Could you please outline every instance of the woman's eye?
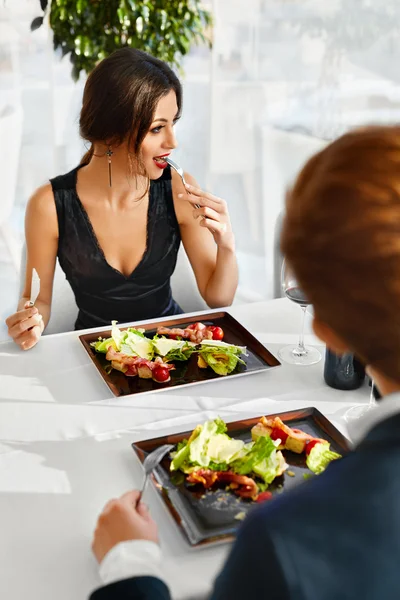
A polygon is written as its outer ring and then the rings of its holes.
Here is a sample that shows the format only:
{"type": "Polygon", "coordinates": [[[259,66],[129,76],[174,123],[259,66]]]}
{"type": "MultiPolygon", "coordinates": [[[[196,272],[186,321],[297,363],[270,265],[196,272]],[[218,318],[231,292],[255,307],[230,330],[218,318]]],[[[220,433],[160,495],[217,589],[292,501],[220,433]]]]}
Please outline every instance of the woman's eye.
{"type": "Polygon", "coordinates": [[[158,126],[160,127],[156,127],[152,129],[151,128],[151,133],[159,133],[163,127],[164,126],[158,126]]]}

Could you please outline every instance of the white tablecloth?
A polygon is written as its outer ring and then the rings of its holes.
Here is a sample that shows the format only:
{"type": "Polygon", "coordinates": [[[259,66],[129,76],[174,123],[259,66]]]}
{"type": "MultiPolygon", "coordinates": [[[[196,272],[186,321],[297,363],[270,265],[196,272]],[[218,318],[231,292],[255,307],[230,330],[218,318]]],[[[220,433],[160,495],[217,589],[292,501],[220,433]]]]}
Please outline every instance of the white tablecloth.
{"type": "MultiPolygon", "coordinates": [[[[10,341],[0,345],[0,598],[19,600],[26,597],[39,600],[59,600],[84,599],[99,582],[96,564],[90,550],[92,534],[98,513],[109,499],[142,484],[141,467],[131,449],[132,442],[190,428],[208,418],[219,415],[227,421],[300,407],[315,406],[346,434],[344,415],[351,405],[368,402],[369,390],[367,384],[355,392],[340,392],[326,386],[322,378],[323,362],[309,367],[284,366],[241,378],[226,379],[160,393],[117,399],[113,398],[86,354],[75,332],[44,337],[34,349],[25,353],[18,350],[10,341]]],[[[197,550],[191,550],[150,485],[145,497],[159,525],[161,544],[165,552],[165,570],[174,598],[195,598],[205,596],[229,548],[225,545],[197,550]]],[[[275,354],[281,345],[297,341],[301,320],[301,309],[285,299],[233,307],[229,311],[275,354]]],[[[308,315],[306,343],[319,344],[312,334],[308,315]]]]}

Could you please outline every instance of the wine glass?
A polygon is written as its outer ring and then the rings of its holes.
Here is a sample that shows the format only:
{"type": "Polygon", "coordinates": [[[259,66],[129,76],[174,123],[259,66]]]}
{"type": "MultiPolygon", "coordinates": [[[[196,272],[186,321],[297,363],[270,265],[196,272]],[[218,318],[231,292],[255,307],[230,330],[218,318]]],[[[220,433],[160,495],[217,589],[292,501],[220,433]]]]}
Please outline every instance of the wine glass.
{"type": "MultiPolygon", "coordinates": [[[[377,406],[375,394],[375,386],[374,381],[375,380],[371,379],[371,388],[369,400],[368,404],[354,406],[347,410],[344,416],[344,421],[349,422],[359,419],[377,406]]],[[[379,390],[377,398],[380,398],[379,390]]]]}
{"type": "Polygon", "coordinates": [[[285,260],[282,265],[281,282],[283,291],[287,298],[291,300],[300,306],[303,312],[302,323],[298,344],[286,346],[279,350],[279,357],[286,363],[297,365],[311,365],[321,361],[321,354],[315,347],[309,347],[304,345],[304,334],[305,316],[307,307],[310,303],[301,289],[293,272],[285,260]]]}

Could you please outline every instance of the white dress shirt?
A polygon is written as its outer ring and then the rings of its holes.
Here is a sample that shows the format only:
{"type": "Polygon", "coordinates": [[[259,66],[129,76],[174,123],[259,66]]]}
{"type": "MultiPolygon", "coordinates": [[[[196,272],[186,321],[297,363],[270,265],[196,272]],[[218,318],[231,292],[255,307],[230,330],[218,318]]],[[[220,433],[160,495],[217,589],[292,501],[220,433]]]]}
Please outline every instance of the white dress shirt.
{"type": "Polygon", "coordinates": [[[152,576],[164,580],[161,565],[162,554],[159,545],[154,542],[146,540],[132,540],[122,542],[118,544],[108,552],[102,561],[100,567],[100,576],[104,584],[109,584],[121,580],[137,576],[152,576]]]}
{"type": "MultiPolygon", "coordinates": [[[[156,543],[145,540],[135,540],[120,543],[107,553],[100,566],[100,577],[105,585],[119,580],[137,576],[153,576],[165,581],[161,566],[161,549],[156,543]]],[[[359,419],[349,424],[348,430],[352,444],[357,445],[368,433],[374,427],[380,422],[400,412],[400,392],[385,397],[372,409],[359,419]]]]}

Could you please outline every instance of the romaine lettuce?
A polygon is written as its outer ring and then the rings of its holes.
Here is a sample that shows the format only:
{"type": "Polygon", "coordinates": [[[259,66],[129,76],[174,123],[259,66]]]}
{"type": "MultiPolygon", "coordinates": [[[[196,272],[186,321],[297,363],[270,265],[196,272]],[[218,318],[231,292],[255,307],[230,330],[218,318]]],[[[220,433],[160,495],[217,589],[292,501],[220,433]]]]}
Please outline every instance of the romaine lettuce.
{"type": "Polygon", "coordinates": [[[231,467],[236,473],[245,475],[251,473],[256,465],[271,456],[276,451],[276,447],[273,441],[268,437],[260,437],[251,447],[245,455],[232,463],[231,467]]]}
{"type": "Polygon", "coordinates": [[[246,348],[225,343],[220,341],[208,340],[204,340],[197,351],[204,361],[219,375],[225,376],[233,371],[239,363],[246,364],[239,356],[241,354],[247,354],[246,348]]]}
{"type": "Polygon", "coordinates": [[[341,455],[331,450],[329,443],[325,443],[321,442],[316,444],[310,451],[307,457],[306,462],[307,466],[310,470],[317,475],[322,473],[327,467],[330,462],[337,459],[341,458],[341,455]]]}
{"type": "Polygon", "coordinates": [[[95,342],[93,342],[89,345],[93,346],[96,351],[96,352],[103,353],[107,353],[108,349],[110,345],[116,350],[117,350],[117,348],[113,338],[109,338],[105,339],[100,339],[95,342]]]}
{"type": "Polygon", "coordinates": [[[268,485],[274,481],[277,476],[281,475],[283,471],[288,467],[285,461],[281,452],[275,449],[271,454],[271,455],[265,458],[260,462],[254,465],[253,469],[254,473],[260,477],[268,485]]]}
{"type": "Polygon", "coordinates": [[[191,443],[196,439],[200,432],[203,426],[198,425],[193,431],[188,440],[183,440],[179,443],[177,447],[177,451],[173,455],[173,459],[170,466],[170,470],[173,471],[180,469],[185,471],[184,467],[187,462],[189,458],[190,448],[191,443]]]}

